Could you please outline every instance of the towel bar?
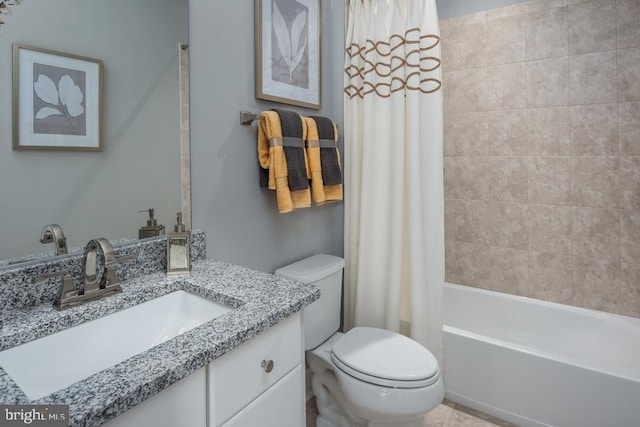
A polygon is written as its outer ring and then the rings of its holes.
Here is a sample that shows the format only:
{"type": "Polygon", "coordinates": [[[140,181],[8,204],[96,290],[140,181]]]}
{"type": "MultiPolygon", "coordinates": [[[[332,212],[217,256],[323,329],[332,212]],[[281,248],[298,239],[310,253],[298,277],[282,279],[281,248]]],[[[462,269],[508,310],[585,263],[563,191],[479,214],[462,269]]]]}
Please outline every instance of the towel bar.
{"type": "Polygon", "coordinates": [[[255,121],[259,119],[259,114],[243,110],[240,110],[240,124],[243,126],[249,126],[255,121]]]}

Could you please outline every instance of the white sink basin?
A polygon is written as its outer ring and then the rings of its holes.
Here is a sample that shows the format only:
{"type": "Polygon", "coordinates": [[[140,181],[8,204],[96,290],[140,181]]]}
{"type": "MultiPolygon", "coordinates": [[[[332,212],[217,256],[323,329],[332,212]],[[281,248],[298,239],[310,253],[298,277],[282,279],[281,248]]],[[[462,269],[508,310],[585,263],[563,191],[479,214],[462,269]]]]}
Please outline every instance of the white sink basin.
{"type": "Polygon", "coordinates": [[[0,365],[31,400],[41,398],[155,346],[222,315],[233,309],[184,291],[180,290],[112,314],[0,352],[0,365]]]}

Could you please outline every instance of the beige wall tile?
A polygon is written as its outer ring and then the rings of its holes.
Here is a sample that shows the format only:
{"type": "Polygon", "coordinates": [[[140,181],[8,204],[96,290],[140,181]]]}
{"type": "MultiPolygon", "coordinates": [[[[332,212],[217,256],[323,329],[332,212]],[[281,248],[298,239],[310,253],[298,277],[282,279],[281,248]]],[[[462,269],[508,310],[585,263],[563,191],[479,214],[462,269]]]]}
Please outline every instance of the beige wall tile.
{"type": "Polygon", "coordinates": [[[640,266],[640,209],[623,209],[621,212],[621,261],[633,264],[640,266]]]}
{"type": "Polygon", "coordinates": [[[528,198],[528,163],[526,158],[519,157],[456,156],[455,161],[455,173],[457,196],[462,199],[470,199],[500,201],[519,201],[526,202],[528,198]]]}
{"type": "Polygon", "coordinates": [[[492,226],[490,205],[488,201],[472,200],[460,200],[456,206],[455,215],[456,215],[455,232],[456,240],[470,243],[489,244],[492,233],[492,226]]]}
{"type": "Polygon", "coordinates": [[[448,281],[640,317],[640,152],[640,0],[538,0],[440,22],[443,40],[445,123],[445,273],[448,281]]]}
{"type": "Polygon", "coordinates": [[[620,154],[623,155],[640,155],[640,103],[624,103],[619,105],[619,120],[620,154]]]}
{"type": "Polygon", "coordinates": [[[485,288],[491,284],[491,262],[490,247],[486,245],[462,242],[456,241],[456,249],[459,272],[459,283],[477,287],[485,288]]]}
{"type": "Polygon", "coordinates": [[[526,65],[524,62],[487,67],[487,74],[488,80],[487,85],[488,95],[486,107],[490,110],[513,109],[521,109],[526,107],[527,103],[526,80],[526,65]]]}
{"type": "Polygon", "coordinates": [[[524,3],[519,3],[509,6],[501,7],[486,11],[486,17],[487,21],[501,19],[501,18],[510,17],[515,15],[519,15],[524,14],[525,7],[524,3]]]}
{"type": "Polygon", "coordinates": [[[615,209],[605,209],[574,207],[572,217],[572,254],[577,257],[590,259],[613,260],[619,260],[620,242],[620,211],[615,209]]]}
{"type": "Polygon", "coordinates": [[[621,157],[620,162],[620,176],[621,198],[621,204],[624,209],[633,209],[640,208],[640,156],[631,156],[629,157],[621,157]]]}
{"type": "Polygon", "coordinates": [[[488,42],[486,46],[487,60],[488,65],[493,65],[519,62],[525,60],[525,18],[524,14],[516,14],[502,17],[487,22],[486,34],[488,42]]]}
{"type": "Polygon", "coordinates": [[[527,95],[528,107],[537,107],[560,106],[569,105],[569,79],[568,72],[569,66],[567,57],[557,58],[527,62],[527,95]]]}
{"type": "Polygon", "coordinates": [[[529,183],[528,187],[529,191],[528,200],[534,203],[542,203],[568,205],[571,203],[571,157],[531,157],[529,160],[529,183]]]}
{"type": "Polygon", "coordinates": [[[596,0],[569,6],[569,14],[568,19],[569,27],[569,55],[580,54],[611,50],[616,48],[616,19],[615,2],[610,0],[596,0]]]}
{"type": "Polygon", "coordinates": [[[444,126],[445,144],[447,155],[484,155],[489,154],[488,143],[488,113],[482,112],[473,112],[469,113],[445,114],[444,126]]]}
{"type": "Polygon", "coordinates": [[[444,20],[439,22],[440,38],[440,47],[441,49],[440,56],[442,63],[442,70],[443,72],[452,70],[450,63],[452,59],[453,51],[453,45],[452,41],[455,39],[458,28],[447,24],[448,20],[444,20]]]}
{"type": "Polygon", "coordinates": [[[456,244],[455,240],[451,239],[445,239],[445,281],[452,283],[461,283],[461,270],[459,266],[458,258],[456,248],[456,244]]]}
{"type": "Polygon", "coordinates": [[[486,11],[482,11],[477,13],[469,14],[462,16],[451,18],[446,20],[448,25],[451,27],[458,27],[463,26],[470,25],[486,21],[486,11]]]}
{"type": "Polygon", "coordinates": [[[525,110],[503,110],[501,111],[493,111],[488,113],[488,154],[497,156],[502,155],[525,155],[529,154],[528,143],[528,133],[525,110]]]}
{"type": "Polygon", "coordinates": [[[457,177],[458,192],[457,193],[459,198],[467,200],[472,199],[489,200],[491,192],[491,184],[494,179],[495,172],[492,169],[492,162],[488,157],[482,156],[457,156],[455,159],[455,173],[457,177]]]}
{"type": "Polygon", "coordinates": [[[453,125],[455,124],[455,119],[449,114],[443,114],[443,156],[451,156],[455,155],[455,139],[457,135],[453,129],[453,125]]]}
{"type": "Polygon", "coordinates": [[[529,13],[547,9],[560,7],[567,6],[567,0],[532,0],[525,3],[525,12],[529,13]]]}
{"type": "Polygon", "coordinates": [[[618,94],[619,102],[636,102],[640,101],[640,48],[622,49],[618,51],[618,94]]]}
{"type": "Polygon", "coordinates": [[[579,156],[600,156],[598,155],[610,156],[618,154],[618,105],[614,103],[612,104],[597,104],[574,106],[571,107],[571,154],[579,156]]]}
{"type": "Polygon", "coordinates": [[[640,264],[636,263],[634,264],[622,263],[622,276],[621,297],[617,306],[615,307],[616,313],[629,316],[640,317],[640,264]]]}
{"type": "Polygon", "coordinates": [[[617,27],[617,34],[618,48],[623,48],[640,47],[640,25],[637,24],[640,22],[640,2],[637,0],[617,0],[616,3],[617,27]]]}
{"type": "Polygon", "coordinates": [[[596,156],[598,157],[572,157],[571,161],[572,181],[572,199],[574,204],[578,206],[582,206],[608,208],[615,208],[619,206],[620,194],[619,167],[619,157],[596,156]]]}
{"type": "Polygon", "coordinates": [[[574,288],[573,303],[579,306],[604,311],[615,312],[620,302],[621,272],[621,267],[618,261],[599,260],[586,258],[577,258],[575,261],[574,278],[573,287],[574,288]]]}
{"type": "Polygon", "coordinates": [[[525,110],[527,125],[527,146],[529,155],[538,156],[561,156],[570,155],[571,142],[570,113],[570,107],[562,107],[531,109],[525,110]]]}
{"type": "Polygon", "coordinates": [[[453,29],[454,27],[451,22],[453,20],[449,19],[440,19],[439,22],[439,28],[441,36],[443,36],[453,29]]]}
{"type": "Polygon", "coordinates": [[[491,164],[489,166],[493,172],[489,186],[490,190],[490,200],[501,201],[511,201],[526,202],[528,198],[529,174],[528,159],[524,157],[490,157],[491,164]]]}
{"type": "Polygon", "coordinates": [[[489,205],[490,230],[489,241],[491,245],[519,249],[527,249],[529,244],[528,235],[528,212],[527,205],[523,203],[495,202],[490,202],[489,205]]]}
{"type": "Polygon", "coordinates": [[[543,9],[526,14],[526,60],[535,60],[565,56],[568,54],[568,34],[567,7],[561,7],[557,8],[543,9]]]}
{"type": "Polygon", "coordinates": [[[573,56],[569,57],[569,69],[570,99],[571,105],[601,103],[617,102],[617,76],[616,51],[609,51],[573,56]]]}
{"type": "Polygon", "coordinates": [[[444,171],[444,194],[445,198],[453,199],[457,197],[457,180],[455,172],[455,158],[451,156],[444,156],[444,163],[443,167],[444,171]]]}
{"type": "Polygon", "coordinates": [[[528,258],[528,251],[516,249],[492,246],[490,250],[491,264],[490,289],[501,292],[506,292],[523,296],[529,296],[531,292],[529,277],[528,258]]]}
{"type": "MultiPolygon", "coordinates": [[[[596,0],[568,0],[568,4],[569,6],[574,5],[591,2],[596,0]]],[[[616,3],[616,0],[605,0],[608,2],[614,4],[616,3]]],[[[599,0],[601,1],[603,0],[599,0]]]]}
{"type": "Polygon", "coordinates": [[[481,67],[487,65],[487,44],[486,23],[483,21],[478,23],[456,27],[453,31],[449,31],[448,38],[442,38],[444,63],[443,69],[447,71],[481,67]]]}
{"type": "Polygon", "coordinates": [[[460,200],[449,199],[445,198],[444,207],[445,234],[445,240],[455,240],[456,220],[456,211],[457,207],[460,203],[460,200]]]}
{"type": "Polygon", "coordinates": [[[445,112],[453,113],[486,111],[487,87],[487,72],[485,67],[477,69],[444,72],[444,84],[445,90],[444,94],[445,102],[445,112]]]}
{"type": "Polygon", "coordinates": [[[568,206],[552,205],[530,204],[528,209],[529,219],[529,249],[533,251],[559,254],[569,256],[572,254],[572,208],[568,206]]]}
{"type": "Polygon", "coordinates": [[[573,259],[571,256],[537,252],[529,252],[529,277],[531,288],[531,297],[543,300],[566,304],[571,304],[573,297],[573,259]]]}

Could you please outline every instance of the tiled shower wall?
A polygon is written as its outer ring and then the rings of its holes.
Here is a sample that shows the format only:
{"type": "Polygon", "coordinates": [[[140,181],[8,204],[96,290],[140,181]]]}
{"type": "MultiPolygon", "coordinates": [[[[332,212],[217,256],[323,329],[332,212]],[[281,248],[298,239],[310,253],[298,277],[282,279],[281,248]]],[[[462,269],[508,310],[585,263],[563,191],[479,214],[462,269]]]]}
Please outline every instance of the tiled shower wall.
{"type": "Polygon", "coordinates": [[[445,154],[446,280],[451,282],[626,315],[640,317],[640,0],[538,0],[441,21],[445,122],[445,154]]]}

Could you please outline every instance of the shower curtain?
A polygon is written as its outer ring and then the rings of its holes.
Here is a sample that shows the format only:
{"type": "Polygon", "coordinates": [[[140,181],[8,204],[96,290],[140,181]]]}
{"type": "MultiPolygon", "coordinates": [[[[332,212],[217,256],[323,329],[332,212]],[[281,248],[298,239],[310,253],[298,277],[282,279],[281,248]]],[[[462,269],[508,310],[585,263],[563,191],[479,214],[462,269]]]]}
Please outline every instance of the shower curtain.
{"type": "Polygon", "coordinates": [[[444,274],[443,122],[439,31],[435,0],[350,0],[348,4],[345,65],[345,247],[345,314],[347,326],[374,326],[405,333],[425,346],[441,363],[442,331],[442,294],[444,274]]]}

